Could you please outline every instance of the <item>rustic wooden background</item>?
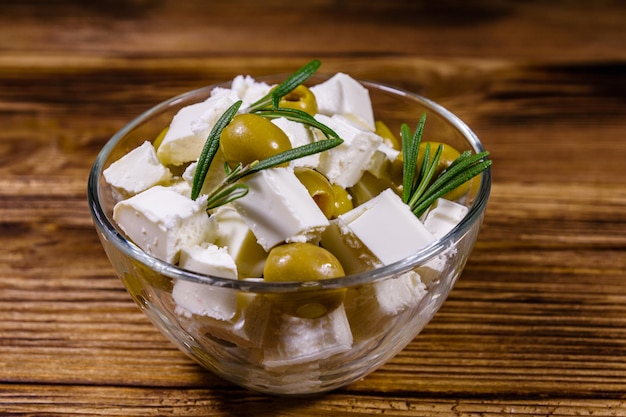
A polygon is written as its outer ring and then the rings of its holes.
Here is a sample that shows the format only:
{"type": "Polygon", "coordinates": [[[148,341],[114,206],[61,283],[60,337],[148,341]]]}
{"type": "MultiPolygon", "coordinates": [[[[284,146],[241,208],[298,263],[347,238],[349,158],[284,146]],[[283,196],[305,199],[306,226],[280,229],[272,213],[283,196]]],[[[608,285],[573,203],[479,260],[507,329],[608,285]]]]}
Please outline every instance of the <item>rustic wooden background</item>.
{"type": "Polygon", "coordinates": [[[379,414],[398,416],[551,415],[626,416],[626,1],[404,1],[400,0],[222,1],[155,0],[67,1],[0,0],[0,415],[184,415],[349,416],[379,414]],[[243,73],[255,75],[290,72],[312,58],[321,58],[324,72],[340,71],[414,90],[450,108],[473,128],[494,157],[493,189],[484,227],[462,278],[433,322],[396,358],[366,379],[324,396],[306,399],[275,398],[244,391],[200,369],[159,334],[137,309],[114,274],[94,233],[86,201],[86,178],[96,154],[110,136],[134,116],[170,96],[243,73]]]}

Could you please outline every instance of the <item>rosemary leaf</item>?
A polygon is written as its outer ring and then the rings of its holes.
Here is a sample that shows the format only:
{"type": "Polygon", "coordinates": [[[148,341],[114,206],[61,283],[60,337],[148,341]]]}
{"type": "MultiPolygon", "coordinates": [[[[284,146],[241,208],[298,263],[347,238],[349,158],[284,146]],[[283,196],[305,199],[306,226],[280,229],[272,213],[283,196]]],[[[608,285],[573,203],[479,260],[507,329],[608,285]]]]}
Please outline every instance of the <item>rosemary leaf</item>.
{"type": "Polygon", "coordinates": [[[409,205],[412,209],[416,205],[427,188],[435,173],[443,148],[441,144],[438,146],[431,162],[430,155],[430,143],[425,146],[424,159],[420,170],[419,183],[412,195],[409,205]]]}
{"type": "Polygon", "coordinates": [[[426,119],[426,114],[424,113],[421,117],[414,134],[412,137],[408,125],[404,124],[401,127],[402,146],[403,158],[403,200],[406,204],[410,201],[415,185],[415,175],[418,153],[424,126],[426,119]]]}
{"type": "Polygon", "coordinates": [[[191,197],[194,201],[198,197],[203,185],[211,163],[219,147],[219,139],[222,131],[231,121],[239,109],[242,103],[241,99],[235,103],[226,110],[218,120],[212,129],[206,141],[198,161],[192,184],[191,197]]]}

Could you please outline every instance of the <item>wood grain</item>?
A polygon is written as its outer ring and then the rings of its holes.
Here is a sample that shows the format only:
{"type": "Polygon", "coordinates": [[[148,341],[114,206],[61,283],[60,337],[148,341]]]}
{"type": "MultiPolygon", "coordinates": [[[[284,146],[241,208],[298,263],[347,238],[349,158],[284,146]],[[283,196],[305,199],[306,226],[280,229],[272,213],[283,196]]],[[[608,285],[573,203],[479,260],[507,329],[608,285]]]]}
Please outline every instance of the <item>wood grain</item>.
{"type": "Polygon", "coordinates": [[[625,3],[620,1],[513,2],[482,0],[472,3],[330,0],[292,2],[235,0],[230,2],[116,0],[109,2],[0,0],[0,269],[0,415],[196,415],[349,416],[378,414],[399,416],[550,415],[626,415],[626,90],[625,3]],[[422,93],[454,111],[478,134],[494,159],[492,193],[480,239],[459,282],[435,319],[403,352],[369,377],[328,395],[303,399],[272,398],[242,390],[199,368],[158,333],[134,304],[113,272],[93,230],[86,199],[86,180],[95,156],[110,136],[140,112],[171,96],[243,73],[258,75],[289,72],[311,57],[321,57],[325,72],[342,71],[422,93]]]}

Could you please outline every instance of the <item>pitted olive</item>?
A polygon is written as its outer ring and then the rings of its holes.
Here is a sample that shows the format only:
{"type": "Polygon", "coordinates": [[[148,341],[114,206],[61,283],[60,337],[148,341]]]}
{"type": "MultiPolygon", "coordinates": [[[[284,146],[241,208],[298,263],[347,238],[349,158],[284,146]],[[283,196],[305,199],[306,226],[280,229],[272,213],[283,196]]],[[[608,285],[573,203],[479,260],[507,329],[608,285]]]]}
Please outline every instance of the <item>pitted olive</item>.
{"type": "Polygon", "coordinates": [[[282,98],[279,103],[279,107],[291,108],[301,110],[313,116],[318,113],[318,108],[316,99],[313,93],[304,85],[300,85],[282,98]]]}
{"type": "Polygon", "coordinates": [[[335,194],[331,185],[325,176],[320,173],[319,172],[309,168],[295,168],[295,174],[300,181],[305,187],[313,199],[320,209],[329,220],[332,216],[335,208],[335,194]]]}

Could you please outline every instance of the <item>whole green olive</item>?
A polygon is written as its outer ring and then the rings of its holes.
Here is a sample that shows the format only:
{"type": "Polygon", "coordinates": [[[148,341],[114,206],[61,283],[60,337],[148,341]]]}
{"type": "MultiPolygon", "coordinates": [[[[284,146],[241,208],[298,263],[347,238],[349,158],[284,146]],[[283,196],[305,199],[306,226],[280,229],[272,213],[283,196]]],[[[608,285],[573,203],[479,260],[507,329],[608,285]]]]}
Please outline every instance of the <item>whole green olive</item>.
{"type": "Polygon", "coordinates": [[[279,107],[291,108],[301,110],[313,116],[318,113],[318,108],[316,99],[313,93],[304,85],[300,85],[282,98],[279,103],[279,107]]]}
{"type": "MultiPolygon", "coordinates": [[[[343,267],[334,255],[326,249],[310,243],[295,242],[277,246],[271,249],[267,258],[264,268],[264,280],[270,282],[300,282],[315,281],[345,276],[343,267]]],[[[309,290],[304,286],[300,292],[286,294],[280,293],[267,294],[268,299],[272,302],[283,312],[290,315],[303,318],[318,318],[333,310],[342,303],[345,293],[345,289],[319,290],[313,288],[309,290]]]]}
{"type": "Polygon", "coordinates": [[[297,177],[307,190],[320,209],[329,220],[332,216],[335,209],[335,194],[331,185],[326,177],[317,171],[310,168],[296,168],[294,172],[297,177]]]}
{"type": "Polygon", "coordinates": [[[354,205],[351,196],[346,189],[336,184],[332,184],[332,188],[334,193],[334,209],[333,214],[331,218],[336,218],[341,215],[353,209],[354,205]]]}
{"type": "Polygon", "coordinates": [[[280,128],[264,117],[252,114],[240,114],[235,116],[232,120],[222,131],[220,138],[220,146],[226,162],[231,165],[235,165],[239,163],[246,165],[257,160],[262,160],[292,148],[291,144],[287,136],[280,128]]]}

